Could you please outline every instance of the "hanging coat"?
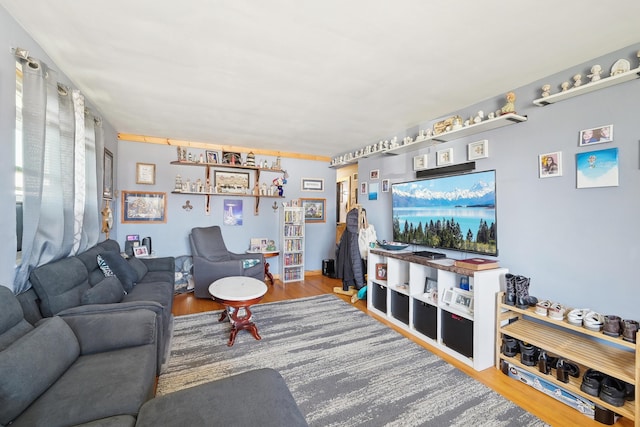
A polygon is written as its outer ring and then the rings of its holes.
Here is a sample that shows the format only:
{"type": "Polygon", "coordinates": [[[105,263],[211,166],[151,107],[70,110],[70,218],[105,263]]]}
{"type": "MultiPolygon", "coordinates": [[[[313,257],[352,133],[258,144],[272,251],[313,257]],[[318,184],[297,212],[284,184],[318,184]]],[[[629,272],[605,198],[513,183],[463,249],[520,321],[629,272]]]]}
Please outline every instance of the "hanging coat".
{"type": "Polygon", "coordinates": [[[340,240],[336,253],[336,275],[343,280],[343,289],[348,290],[349,286],[353,286],[359,290],[365,285],[364,274],[363,261],[360,254],[358,239],[359,233],[358,214],[358,210],[354,208],[348,212],[346,219],[346,228],[340,240]]]}

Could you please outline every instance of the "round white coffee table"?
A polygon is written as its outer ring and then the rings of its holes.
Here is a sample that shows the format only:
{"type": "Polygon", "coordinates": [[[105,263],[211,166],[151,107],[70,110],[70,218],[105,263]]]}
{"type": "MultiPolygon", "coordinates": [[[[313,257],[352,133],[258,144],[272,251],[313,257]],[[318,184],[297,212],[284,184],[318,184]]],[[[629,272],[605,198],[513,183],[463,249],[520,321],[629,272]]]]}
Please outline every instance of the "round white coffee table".
{"type": "Polygon", "coordinates": [[[250,331],[256,340],[261,340],[257,327],[251,318],[251,314],[250,307],[260,301],[267,291],[267,287],[264,282],[250,277],[238,276],[230,276],[218,280],[212,283],[209,287],[209,292],[215,300],[225,305],[226,309],[220,316],[219,321],[223,321],[229,315],[232,326],[228,346],[234,345],[236,335],[239,330],[245,329],[250,331]]]}

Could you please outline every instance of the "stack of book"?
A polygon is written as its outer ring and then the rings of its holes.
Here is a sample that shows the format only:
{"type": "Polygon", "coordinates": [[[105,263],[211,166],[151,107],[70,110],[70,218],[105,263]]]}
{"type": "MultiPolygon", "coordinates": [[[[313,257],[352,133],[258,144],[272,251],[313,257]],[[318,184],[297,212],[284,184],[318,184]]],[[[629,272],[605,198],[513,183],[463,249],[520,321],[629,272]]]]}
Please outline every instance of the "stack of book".
{"type": "Polygon", "coordinates": [[[457,267],[478,271],[483,270],[498,268],[499,266],[498,261],[489,259],[481,258],[470,258],[463,260],[456,260],[454,264],[457,267]]]}

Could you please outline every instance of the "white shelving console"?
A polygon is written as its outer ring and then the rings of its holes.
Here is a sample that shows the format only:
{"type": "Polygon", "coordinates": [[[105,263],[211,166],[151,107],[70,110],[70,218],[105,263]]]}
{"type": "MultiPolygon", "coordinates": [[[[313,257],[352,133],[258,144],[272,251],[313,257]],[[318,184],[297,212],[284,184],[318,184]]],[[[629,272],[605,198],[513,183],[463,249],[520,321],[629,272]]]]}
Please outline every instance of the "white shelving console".
{"type": "Polygon", "coordinates": [[[301,207],[292,207],[284,206],[280,223],[281,260],[280,275],[280,280],[284,283],[304,280],[305,223],[304,214],[304,209],[301,207]]]}
{"type": "Polygon", "coordinates": [[[370,311],[381,316],[424,342],[433,346],[478,371],[491,367],[495,362],[495,333],[496,293],[500,291],[507,269],[501,268],[480,271],[476,271],[455,267],[452,259],[433,260],[419,256],[407,251],[388,251],[380,249],[370,249],[368,257],[367,306],[370,311]],[[461,277],[467,277],[473,299],[473,309],[469,310],[457,305],[444,302],[443,297],[446,291],[454,288],[458,289],[461,277]],[[386,280],[376,279],[376,264],[386,264],[386,280]],[[433,294],[424,292],[427,286],[438,290],[433,294]]]}

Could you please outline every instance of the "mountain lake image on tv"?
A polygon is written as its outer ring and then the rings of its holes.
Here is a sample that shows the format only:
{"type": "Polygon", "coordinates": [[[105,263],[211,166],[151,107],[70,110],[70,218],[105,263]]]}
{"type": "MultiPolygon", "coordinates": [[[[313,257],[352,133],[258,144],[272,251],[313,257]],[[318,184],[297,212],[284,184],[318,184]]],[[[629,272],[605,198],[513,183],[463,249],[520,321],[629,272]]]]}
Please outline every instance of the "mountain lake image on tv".
{"type": "Polygon", "coordinates": [[[437,177],[401,183],[392,184],[393,241],[398,242],[497,256],[497,232],[495,170],[437,177]]]}

